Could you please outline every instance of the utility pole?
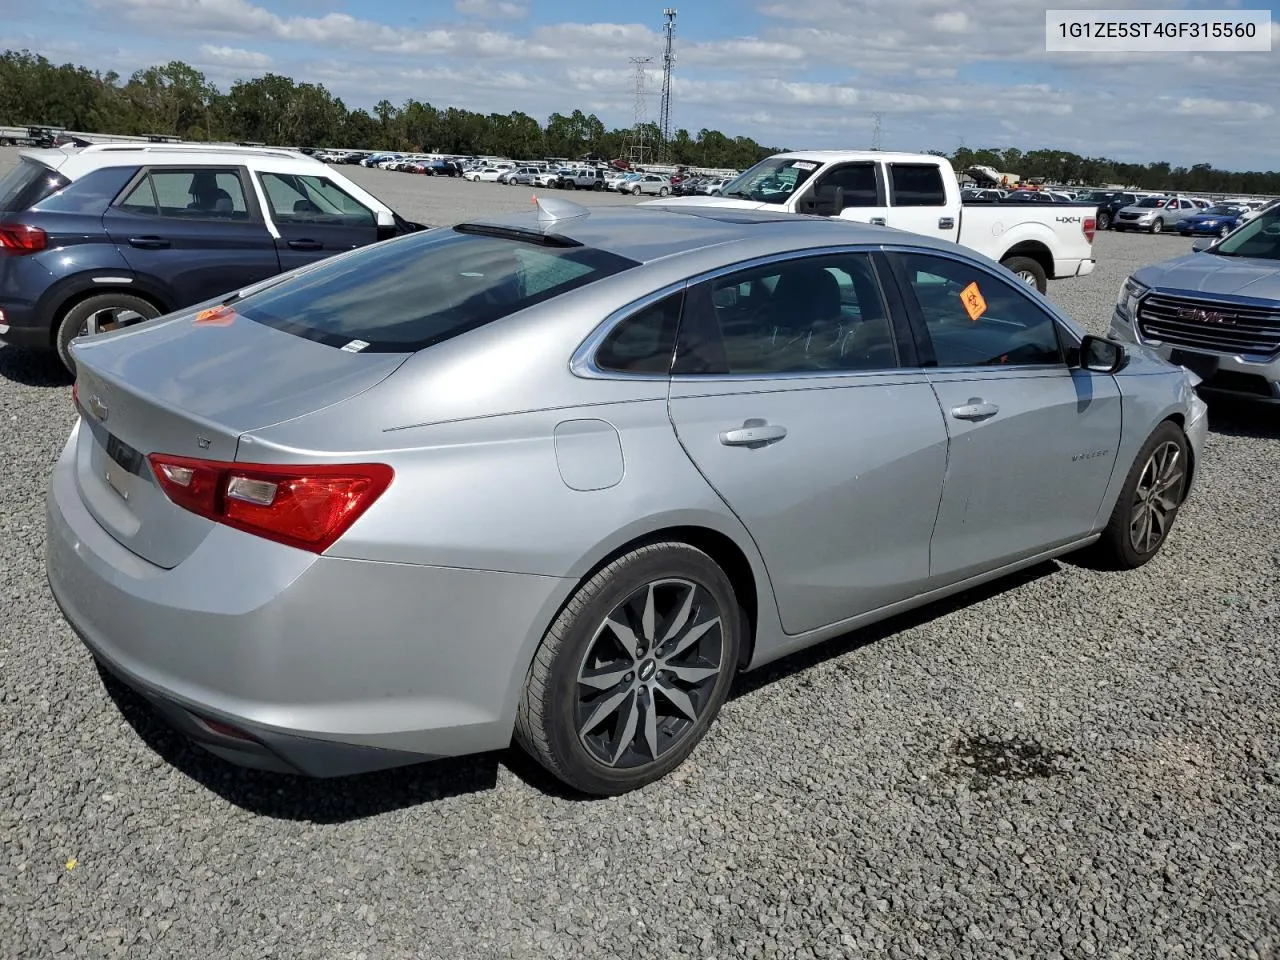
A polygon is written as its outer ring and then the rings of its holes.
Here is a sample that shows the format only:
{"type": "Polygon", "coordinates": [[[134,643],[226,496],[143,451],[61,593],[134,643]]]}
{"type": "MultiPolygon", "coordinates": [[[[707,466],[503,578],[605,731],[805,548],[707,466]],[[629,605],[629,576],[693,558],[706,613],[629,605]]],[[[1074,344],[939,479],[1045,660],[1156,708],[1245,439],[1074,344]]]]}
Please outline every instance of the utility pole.
{"type": "Polygon", "coordinates": [[[634,72],[634,107],[633,128],[627,158],[632,165],[649,161],[647,155],[649,148],[646,142],[647,110],[646,83],[647,66],[652,62],[653,57],[631,57],[630,61],[634,72]]]}
{"type": "Polygon", "coordinates": [[[874,123],[871,148],[872,151],[880,151],[882,148],[882,113],[878,112],[873,114],[874,119],[874,123]]]}
{"type": "Polygon", "coordinates": [[[671,122],[670,110],[671,106],[671,85],[672,73],[675,61],[674,48],[674,35],[677,12],[676,8],[664,8],[664,19],[665,49],[663,57],[663,77],[660,106],[659,127],[662,140],[661,148],[664,160],[670,160],[671,122]]]}

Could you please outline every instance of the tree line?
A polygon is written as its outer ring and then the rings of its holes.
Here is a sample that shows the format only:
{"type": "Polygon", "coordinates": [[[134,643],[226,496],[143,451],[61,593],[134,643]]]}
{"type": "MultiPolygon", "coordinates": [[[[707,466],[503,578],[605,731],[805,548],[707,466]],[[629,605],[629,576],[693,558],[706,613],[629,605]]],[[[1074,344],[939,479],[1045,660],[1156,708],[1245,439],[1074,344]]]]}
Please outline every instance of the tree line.
{"type": "MultiPolygon", "coordinates": [[[[200,71],[180,60],[140,69],[127,78],[69,63],[58,65],[31,51],[6,50],[0,57],[0,124],[19,126],[46,124],[87,132],[174,135],[194,141],[254,141],[277,145],[415,151],[465,155],[499,155],[517,159],[595,155],[607,160],[627,155],[636,133],[631,128],[609,129],[595,114],[553,112],[545,124],[521,111],[486,114],[409,99],[398,107],[384,98],[370,110],[349,107],[324,87],[275,74],[238,81],[222,92],[200,71]]],[[[1233,193],[1280,194],[1280,172],[1228,172],[1206,163],[1174,168],[1167,162],[1142,164],[1083,157],[1067,151],[961,147],[953,152],[930,151],[948,158],[958,171],[979,164],[1021,176],[1065,183],[1118,184],[1133,188],[1233,193]]],[[[761,145],[751,138],[703,128],[695,134],[679,128],[663,152],[672,163],[741,170],[781,148],[761,145]]],[[[656,124],[644,126],[644,142],[655,149],[661,141],[656,124]]]]}

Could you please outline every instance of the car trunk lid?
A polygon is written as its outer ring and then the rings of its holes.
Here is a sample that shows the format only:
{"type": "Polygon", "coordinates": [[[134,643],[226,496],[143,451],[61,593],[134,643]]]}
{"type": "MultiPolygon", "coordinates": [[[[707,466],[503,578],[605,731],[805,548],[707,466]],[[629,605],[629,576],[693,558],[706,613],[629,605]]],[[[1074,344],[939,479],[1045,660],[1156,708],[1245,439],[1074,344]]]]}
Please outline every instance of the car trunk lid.
{"type": "Polygon", "coordinates": [[[409,355],[392,353],[360,355],[291,335],[231,314],[230,323],[216,327],[187,314],[79,342],[74,347],[77,375],[76,393],[83,422],[76,449],[76,482],[84,504],[106,531],[124,546],[159,567],[172,568],[192,553],[214,524],[173,504],[159,487],[147,458],[152,452],[222,461],[236,461],[240,436],[334,404],[365,391],[390,375],[409,355]]]}

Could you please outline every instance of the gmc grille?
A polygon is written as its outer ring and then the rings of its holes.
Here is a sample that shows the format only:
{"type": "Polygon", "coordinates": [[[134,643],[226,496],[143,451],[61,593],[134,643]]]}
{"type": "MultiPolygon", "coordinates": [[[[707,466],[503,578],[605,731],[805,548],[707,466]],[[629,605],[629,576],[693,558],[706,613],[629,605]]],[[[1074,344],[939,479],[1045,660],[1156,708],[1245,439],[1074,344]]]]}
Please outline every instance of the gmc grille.
{"type": "Polygon", "coordinates": [[[1268,357],[1280,350],[1280,303],[1273,307],[1262,307],[1228,302],[1204,300],[1153,293],[1146,296],[1138,307],[1137,325],[1140,333],[1145,339],[1181,346],[1232,354],[1245,354],[1268,357]]]}

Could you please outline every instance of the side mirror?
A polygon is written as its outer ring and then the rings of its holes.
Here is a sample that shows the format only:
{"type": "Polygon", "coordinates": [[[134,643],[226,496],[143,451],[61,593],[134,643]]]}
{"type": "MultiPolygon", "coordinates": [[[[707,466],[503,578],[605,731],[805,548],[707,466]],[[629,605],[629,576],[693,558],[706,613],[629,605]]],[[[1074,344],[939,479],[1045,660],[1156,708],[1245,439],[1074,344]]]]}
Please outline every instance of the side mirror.
{"type": "Polygon", "coordinates": [[[1081,369],[1108,374],[1115,374],[1128,363],[1128,354],[1124,346],[1119,343],[1090,335],[1085,335],[1079,349],[1079,365],[1081,369]]]}
{"type": "Polygon", "coordinates": [[[1191,248],[1193,252],[1201,252],[1212,246],[1215,241],[1213,237],[1199,237],[1194,239],[1191,248]]]}
{"type": "Polygon", "coordinates": [[[838,216],[844,207],[844,192],[842,187],[823,187],[819,186],[809,195],[799,200],[798,213],[819,216],[838,216]]]}

